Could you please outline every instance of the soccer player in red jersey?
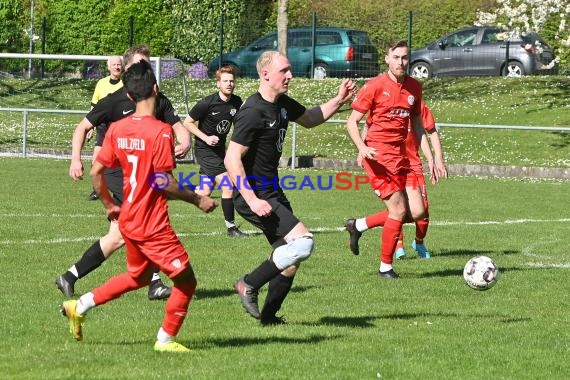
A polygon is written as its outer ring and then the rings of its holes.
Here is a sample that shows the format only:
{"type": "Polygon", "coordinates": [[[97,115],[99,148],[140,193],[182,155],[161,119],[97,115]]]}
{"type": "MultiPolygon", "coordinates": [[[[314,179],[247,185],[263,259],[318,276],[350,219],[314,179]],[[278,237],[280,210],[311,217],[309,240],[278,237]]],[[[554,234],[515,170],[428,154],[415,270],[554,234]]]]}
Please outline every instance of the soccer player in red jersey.
{"type": "MultiPolygon", "coordinates": [[[[363,165],[369,177],[372,187],[385,204],[388,210],[382,233],[382,238],[379,274],[381,278],[395,279],[399,277],[392,267],[393,255],[402,226],[405,221],[415,221],[425,216],[425,208],[418,188],[406,194],[406,177],[409,171],[409,163],[406,153],[406,139],[410,122],[414,132],[420,137],[423,132],[420,106],[422,99],[422,88],[418,81],[407,75],[406,71],[409,60],[409,51],[406,41],[397,41],[390,44],[385,57],[388,67],[388,71],[370,80],[359,92],[352,105],[353,110],[347,121],[346,127],[350,136],[363,159],[363,165]],[[366,123],[370,126],[365,140],[362,139],[357,124],[368,113],[366,123]]],[[[347,226],[348,230],[355,226],[347,226]]]]}
{"type": "MultiPolygon", "coordinates": [[[[410,169],[406,178],[406,192],[419,188],[426,212],[425,217],[416,221],[416,234],[411,247],[418,252],[419,257],[427,259],[431,256],[425,245],[423,240],[426,236],[429,223],[427,191],[423,174],[422,162],[418,151],[420,144],[428,165],[432,184],[436,184],[441,176],[447,178],[448,174],[444,159],[440,137],[435,125],[435,120],[431,111],[422,100],[421,106],[422,124],[428,135],[435,154],[435,160],[428,142],[424,134],[420,142],[412,131],[410,124],[406,141],[406,151],[409,161],[410,169]]],[[[355,254],[359,254],[358,240],[363,232],[370,228],[382,226],[386,219],[388,211],[383,211],[377,214],[357,219],[349,219],[345,225],[349,231],[351,251],[355,254]]],[[[405,256],[403,241],[403,230],[401,230],[396,247],[395,256],[399,259],[405,256]]],[[[358,156],[358,162],[362,167],[362,157],[358,156]]],[[[367,130],[366,126],[363,133],[365,137],[367,130]]]]}
{"type": "MultiPolygon", "coordinates": [[[[87,132],[98,126],[96,145],[102,145],[105,136],[110,124],[131,115],[135,110],[135,104],[128,96],[124,87],[97,102],[93,108],[77,126],[72,136],[72,158],[69,170],[70,177],[74,180],[83,180],[83,166],[81,160],[81,153],[87,132]]],[[[125,244],[116,223],[110,222],[108,233],[90,246],[76,262],[64,273],[56,278],[55,285],[67,297],[72,297],[75,293],[75,284],[77,280],[83,278],[103,264],[102,263],[125,244]]],[[[160,92],[157,96],[155,114],[158,119],[171,125],[175,135],[180,144],[174,148],[177,157],[184,155],[190,147],[190,134],[182,124],[170,100],[160,92]]],[[[105,170],[107,188],[112,192],[116,202],[120,205],[123,201],[123,176],[120,168],[105,170]]],[[[142,60],[150,61],[150,48],[144,44],[131,47],[124,52],[123,60],[126,70],[131,65],[142,60]]],[[[170,295],[171,289],[162,282],[157,271],[154,275],[148,290],[148,299],[153,300],[160,300],[167,299],[170,295]]]]}
{"type": "Polygon", "coordinates": [[[125,293],[149,285],[155,266],[169,276],[174,283],[171,295],[166,304],[165,318],[158,332],[154,350],[162,352],[188,352],[188,348],[174,341],[187,314],[188,306],[196,288],[197,282],[186,251],[171,227],[168,215],[167,197],[172,196],[193,204],[205,212],[212,212],[217,205],[210,197],[198,195],[192,191],[181,188],[171,172],[175,168],[174,153],[174,139],[171,125],[158,120],[154,115],[158,90],[151,65],[145,59],[126,70],[123,80],[129,96],[136,102],[136,109],[133,115],[113,123],[107,133],[101,150],[91,170],[93,185],[105,207],[110,220],[118,220],[119,228],[125,242],[127,253],[127,272],[114,277],[99,287],[83,295],[79,299],[64,302],[62,312],[67,317],[71,333],[76,340],[81,340],[84,317],[89,310],[119,297],[125,293]],[[116,205],[108,191],[104,175],[104,168],[121,166],[124,172],[123,191],[125,198],[122,206],[116,205]]]}

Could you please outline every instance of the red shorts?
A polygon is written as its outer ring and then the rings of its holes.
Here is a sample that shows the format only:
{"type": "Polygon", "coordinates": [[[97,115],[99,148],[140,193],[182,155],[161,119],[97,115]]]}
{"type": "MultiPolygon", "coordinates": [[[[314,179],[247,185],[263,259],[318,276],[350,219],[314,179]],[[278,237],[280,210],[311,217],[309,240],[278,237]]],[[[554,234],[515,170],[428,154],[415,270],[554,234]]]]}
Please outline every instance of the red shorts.
{"type": "Polygon", "coordinates": [[[124,235],[123,236],[126,248],[127,264],[127,270],[133,277],[138,278],[151,267],[157,267],[170,278],[176,277],[180,273],[189,266],[189,257],[184,247],[172,229],[169,227],[165,231],[153,236],[151,239],[147,239],[143,241],[133,240],[124,235]]]}
{"type": "Polygon", "coordinates": [[[363,160],[363,165],[365,170],[368,175],[372,189],[376,191],[380,198],[385,199],[389,197],[396,192],[405,190],[407,174],[408,169],[404,168],[396,172],[393,172],[389,170],[383,165],[377,161],[365,159],[367,160],[363,160]]]}

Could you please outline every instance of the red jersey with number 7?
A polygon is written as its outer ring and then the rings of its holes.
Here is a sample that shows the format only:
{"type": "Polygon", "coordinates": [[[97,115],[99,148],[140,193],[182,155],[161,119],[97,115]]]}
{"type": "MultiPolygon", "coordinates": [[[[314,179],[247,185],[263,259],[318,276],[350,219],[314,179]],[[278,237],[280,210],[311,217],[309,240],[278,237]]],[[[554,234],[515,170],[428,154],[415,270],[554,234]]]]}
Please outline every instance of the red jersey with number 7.
{"type": "Polygon", "coordinates": [[[102,148],[97,157],[97,161],[107,167],[116,167],[121,166],[123,170],[123,186],[124,198],[119,217],[119,226],[121,233],[134,240],[142,240],[147,239],[169,227],[168,207],[166,194],[161,190],[165,187],[166,173],[175,169],[174,150],[174,140],[172,127],[151,116],[138,117],[132,116],[112,123],[106,135],[102,148]]]}

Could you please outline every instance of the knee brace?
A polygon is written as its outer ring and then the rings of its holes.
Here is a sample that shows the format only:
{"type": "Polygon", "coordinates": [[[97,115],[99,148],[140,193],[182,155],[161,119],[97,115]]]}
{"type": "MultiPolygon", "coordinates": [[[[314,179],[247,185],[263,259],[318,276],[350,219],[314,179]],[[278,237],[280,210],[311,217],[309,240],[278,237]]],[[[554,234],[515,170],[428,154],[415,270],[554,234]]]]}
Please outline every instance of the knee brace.
{"type": "Polygon", "coordinates": [[[301,262],[309,258],[314,248],[313,234],[307,233],[295,239],[290,242],[275,249],[273,253],[273,260],[278,269],[282,270],[290,266],[301,262]]]}

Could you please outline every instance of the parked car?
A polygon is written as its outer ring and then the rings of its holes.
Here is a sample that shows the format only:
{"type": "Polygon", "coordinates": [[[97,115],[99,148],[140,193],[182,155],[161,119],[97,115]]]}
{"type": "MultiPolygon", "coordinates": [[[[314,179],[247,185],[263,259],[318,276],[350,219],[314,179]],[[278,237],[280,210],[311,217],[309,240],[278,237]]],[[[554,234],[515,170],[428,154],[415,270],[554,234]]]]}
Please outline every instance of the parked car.
{"type": "Polygon", "coordinates": [[[424,47],[411,52],[410,61],[410,73],[413,77],[422,79],[437,76],[506,76],[519,77],[525,75],[557,73],[557,66],[547,67],[555,58],[552,48],[535,33],[508,37],[512,34],[498,27],[468,27],[444,36],[424,47]],[[507,56],[507,45],[509,47],[507,56]]]}
{"type": "MultiPolygon", "coordinates": [[[[311,77],[311,64],[313,56],[313,46],[315,47],[313,72],[315,78],[336,77],[371,77],[377,75],[379,71],[377,48],[370,42],[368,34],[362,31],[342,28],[316,28],[314,45],[312,28],[288,29],[288,47],[287,54],[292,67],[293,76],[311,77]]],[[[243,48],[223,55],[221,61],[223,65],[231,65],[235,67],[239,76],[257,77],[256,61],[263,52],[269,50],[277,50],[277,33],[274,32],[256,40],[243,48]]],[[[209,63],[208,69],[209,75],[213,75],[220,65],[220,57],[218,56],[209,63]]]]}

